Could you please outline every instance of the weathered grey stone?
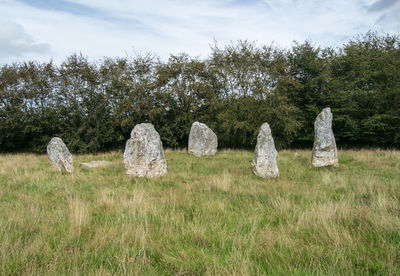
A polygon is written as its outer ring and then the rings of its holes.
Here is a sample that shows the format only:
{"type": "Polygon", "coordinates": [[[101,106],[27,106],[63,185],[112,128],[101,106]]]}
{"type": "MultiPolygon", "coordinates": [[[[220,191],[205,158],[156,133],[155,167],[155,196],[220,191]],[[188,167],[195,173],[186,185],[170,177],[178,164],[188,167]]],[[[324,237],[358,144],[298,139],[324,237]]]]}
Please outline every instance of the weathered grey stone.
{"type": "Polygon", "coordinates": [[[159,135],[152,124],[148,123],[143,123],[135,126],[131,133],[131,138],[126,143],[124,154],[124,161],[127,174],[140,177],[159,177],[167,174],[167,165],[164,156],[162,143],[159,135]]]}
{"type": "Polygon", "coordinates": [[[277,164],[276,158],[278,154],[276,150],[270,127],[268,123],[264,123],[261,127],[260,131],[257,138],[257,144],[255,150],[255,156],[252,164],[253,168],[253,172],[257,175],[264,178],[273,178],[279,176],[279,170],[277,164]]]}
{"type": "Polygon", "coordinates": [[[112,164],[113,163],[108,161],[102,160],[97,160],[88,162],[82,163],[80,163],[80,166],[87,168],[102,167],[104,167],[112,164]]]}
{"type": "Polygon", "coordinates": [[[204,123],[194,122],[192,125],[189,136],[188,147],[188,152],[196,156],[211,155],[215,155],[217,151],[218,141],[217,135],[209,128],[204,123]]]}
{"type": "Polygon", "coordinates": [[[53,137],[47,146],[47,152],[52,165],[55,170],[62,172],[72,173],[74,170],[72,158],[72,156],[64,142],[60,138],[56,137],[53,137]]]}
{"type": "Polygon", "coordinates": [[[334,135],[332,129],[332,119],[333,117],[330,108],[325,108],[317,117],[315,121],[314,126],[315,135],[313,148],[312,155],[312,164],[314,167],[331,166],[338,166],[338,157],[336,145],[334,135]]]}

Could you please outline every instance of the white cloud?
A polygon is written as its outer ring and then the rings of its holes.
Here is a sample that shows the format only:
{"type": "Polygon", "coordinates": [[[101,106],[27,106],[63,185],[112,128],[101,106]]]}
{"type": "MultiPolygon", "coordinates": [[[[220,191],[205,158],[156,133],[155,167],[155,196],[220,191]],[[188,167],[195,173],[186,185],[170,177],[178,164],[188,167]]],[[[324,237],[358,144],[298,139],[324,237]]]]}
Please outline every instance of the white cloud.
{"type": "Polygon", "coordinates": [[[378,14],[379,16],[378,20],[376,21],[376,25],[380,27],[383,30],[388,29],[399,34],[400,30],[400,0],[378,0],[370,6],[367,10],[372,14],[378,14]]]}
{"type": "MultiPolygon", "coordinates": [[[[275,43],[282,46],[290,46],[293,40],[302,41],[309,39],[319,46],[339,46],[358,33],[366,32],[371,29],[393,33],[399,31],[399,15],[398,4],[393,0],[377,0],[385,3],[377,4],[375,0],[356,1],[340,0],[333,1],[313,0],[218,0],[195,0],[191,1],[177,0],[152,0],[146,1],[130,0],[63,0],[87,10],[81,14],[65,10],[45,8],[40,8],[17,1],[7,0],[0,0],[0,18],[6,22],[16,22],[23,30],[31,47],[42,45],[33,41],[39,41],[50,45],[50,50],[39,55],[34,52],[20,52],[20,59],[48,60],[53,59],[57,62],[61,62],[69,55],[75,52],[80,52],[94,59],[106,56],[124,56],[134,51],[151,52],[167,58],[169,54],[184,52],[205,57],[209,52],[209,45],[215,38],[220,46],[239,39],[247,39],[263,44],[275,43]],[[372,5],[385,7],[381,10],[371,12],[372,5]]],[[[11,62],[17,58],[17,53],[12,51],[15,47],[10,46],[8,51],[4,51],[2,62],[11,62]]]]}
{"type": "Polygon", "coordinates": [[[21,25],[11,22],[5,23],[0,23],[0,60],[9,56],[22,56],[27,53],[36,53],[43,54],[49,50],[49,45],[44,43],[38,43],[33,40],[31,36],[26,33],[21,25]]]}

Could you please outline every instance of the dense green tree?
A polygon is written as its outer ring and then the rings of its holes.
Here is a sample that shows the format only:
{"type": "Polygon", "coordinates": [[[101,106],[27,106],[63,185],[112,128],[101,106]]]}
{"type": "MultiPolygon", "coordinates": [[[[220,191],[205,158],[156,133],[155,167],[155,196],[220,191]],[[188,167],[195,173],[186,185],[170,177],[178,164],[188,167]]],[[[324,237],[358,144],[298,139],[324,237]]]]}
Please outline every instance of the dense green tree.
{"type": "Polygon", "coordinates": [[[224,147],[249,148],[254,148],[260,126],[265,122],[269,123],[276,139],[278,147],[288,146],[300,125],[295,116],[299,111],[294,105],[290,103],[286,95],[277,93],[276,87],[281,78],[282,71],[286,70],[281,67],[287,65],[283,53],[271,46],[261,48],[254,44],[247,41],[240,41],[236,44],[230,45],[223,49],[213,46],[210,65],[213,70],[219,85],[216,87],[222,90],[217,94],[222,96],[217,117],[217,132],[220,138],[220,145],[224,147]]]}
{"type": "Polygon", "coordinates": [[[150,118],[150,113],[155,107],[154,103],[155,95],[155,87],[154,89],[156,62],[153,56],[148,55],[144,56],[137,56],[131,59],[105,59],[100,68],[103,87],[108,100],[108,104],[111,114],[111,126],[115,131],[115,141],[114,146],[121,147],[129,137],[131,131],[136,124],[144,122],[149,122],[150,118]]]}
{"type": "Polygon", "coordinates": [[[295,116],[301,127],[296,134],[295,141],[295,146],[311,146],[313,141],[313,122],[320,111],[327,105],[326,101],[329,78],[329,62],[327,56],[329,52],[318,47],[314,47],[308,40],[302,44],[295,42],[291,50],[287,52],[287,69],[279,84],[278,89],[279,93],[288,97],[291,103],[295,105],[299,110],[295,116]]]}
{"type": "Polygon", "coordinates": [[[371,31],[364,35],[360,36],[346,44],[332,64],[332,72],[337,88],[331,95],[331,99],[336,105],[336,115],[335,122],[339,129],[337,137],[342,144],[351,146],[388,147],[399,147],[400,117],[400,47],[398,36],[380,35],[371,31]]]}
{"type": "Polygon", "coordinates": [[[54,96],[55,86],[57,82],[55,68],[51,62],[47,64],[40,64],[31,62],[21,64],[19,71],[19,82],[21,86],[20,88],[25,98],[24,108],[24,141],[26,144],[27,150],[41,151],[52,137],[54,133],[58,132],[57,111],[57,107],[54,96]]]}
{"type": "Polygon", "coordinates": [[[101,149],[110,137],[108,132],[110,129],[108,125],[109,121],[106,119],[108,115],[108,106],[102,95],[102,90],[99,89],[98,71],[95,64],[90,64],[85,56],[75,54],[69,57],[66,62],[62,63],[59,69],[59,81],[57,87],[57,103],[62,120],[60,122],[60,135],[73,151],[80,152],[97,151],[101,149]]]}
{"type": "Polygon", "coordinates": [[[95,152],[122,148],[132,129],[137,123],[150,122],[154,124],[166,147],[186,147],[191,124],[195,121],[206,123],[218,134],[220,148],[254,148],[259,128],[264,121],[270,124],[277,147],[311,147],[313,139],[313,123],[317,114],[325,107],[331,107],[334,115],[333,128],[339,147],[379,147],[400,148],[400,41],[398,37],[371,32],[357,37],[338,49],[316,47],[311,42],[295,43],[287,50],[272,45],[262,46],[246,41],[239,41],[223,47],[212,45],[210,56],[205,59],[193,58],[186,54],[171,55],[166,63],[151,55],[141,55],[124,58],[105,58],[96,62],[91,62],[81,54],[74,54],[61,64],[29,62],[0,66],[0,152],[23,151],[44,152],[51,137],[59,135],[73,152],[95,152]]]}
{"type": "Polygon", "coordinates": [[[206,63],[195,58],[194,59],[185,54],[174,56],[172,54],[167,63],[159,63],[156,74],[156,84],[157,90],[156,94],[157,102],[156,107],[151,113],[151,121],[158,127],[161,136],[167,146],[174,147],[181,147],[186,146],[191,125],[194,121],[204,119],[204,113],[208,111],[203,108],[210,105],[213,98],[209,96],[213,93],[210,73],[208,72],[206,63]]]}
{"type": "Polygon", "coordinates": [[[0,105],[0,139],[1,151],[5,151],[24,150],[24,141],[25,139],[24,134],[25,124],[24,120],[25,98],[20,89],[20,85],[18,72],[19,66],[17,63],[12,65],[6,65],[1,68],[0,81],[0,94],[1,98],[0,105]]]}

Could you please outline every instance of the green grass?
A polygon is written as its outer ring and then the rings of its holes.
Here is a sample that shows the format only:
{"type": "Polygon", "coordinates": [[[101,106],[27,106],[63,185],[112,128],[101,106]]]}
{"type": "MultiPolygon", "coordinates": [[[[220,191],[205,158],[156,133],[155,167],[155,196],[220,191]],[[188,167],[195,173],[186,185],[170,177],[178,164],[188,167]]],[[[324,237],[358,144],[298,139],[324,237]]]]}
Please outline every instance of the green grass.
{"type": "Polygon", "coordinates": [[[166,275],[218,274],[228,275],[281,274],[307,275],[311,274],[330,275],[396,275],[400,274],[400,151],[339,151],[340,168],[313,168],[310,164],[310,151],[300,151],[297,157],[293,151],[281,151],[277,159],[281,175],[278,179],[261,179],[252,174],[251,167],[253,153],[244,151],[221,151],[216,156],[198,158],[181,151],[166,151],[169,176],[157,179],[136,178],[125,175],[121,153],[74,156],[75,173],[71,175],[54,172],[46,155],[0,155],[0,275],[26,274],[45,275],[65,274],[98,275],[130,274],[145,275],[159,274],[166,275]],[[86,169],[76,166],[81,162],[101,159],[112,161],[113,165],[104,168],[86,169]]]}

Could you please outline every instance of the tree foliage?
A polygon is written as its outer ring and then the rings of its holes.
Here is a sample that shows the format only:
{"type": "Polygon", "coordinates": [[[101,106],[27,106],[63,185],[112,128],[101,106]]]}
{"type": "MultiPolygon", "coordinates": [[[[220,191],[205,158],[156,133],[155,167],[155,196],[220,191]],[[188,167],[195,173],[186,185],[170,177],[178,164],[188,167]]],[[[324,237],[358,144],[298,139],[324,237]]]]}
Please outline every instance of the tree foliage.
{"type": "Polygon", "coordinates": [[[122,148],[132,129],[137,123],[152,122],[159,132],[164,145],[168,147],[186,147],[191,124],[195,121],[205,122],[218,134],[220,148],[253,148],[261,123],[269,122],[278,148],[311,146],[313,139],[313,123],[317,114],[325,107],[331,107],[334,115],[333,128],[339,147],[377,147],[400,148],[400,42],[399,37],[368,32],[357,37],[338,49],[316,47],[309,40],[302,43],[295,42],[291,49],[283,49],[273,46],[262,46],[246,41],[239,41],[221,48],[216,44],[212,46],[210,56],[205,59],[193,58],[186,54],[171,55],[166,63],[151,55],[122,58],[108,58],[95,62],[90,62],[82,55],[75,54],[69,57],[62,64],[27,62],[0,66],[0,150],[4,152],[21,151],[44,152],[48,141],[54,136],[62,137],[72,151],[81,153],[102,151],[122,148]]]}

